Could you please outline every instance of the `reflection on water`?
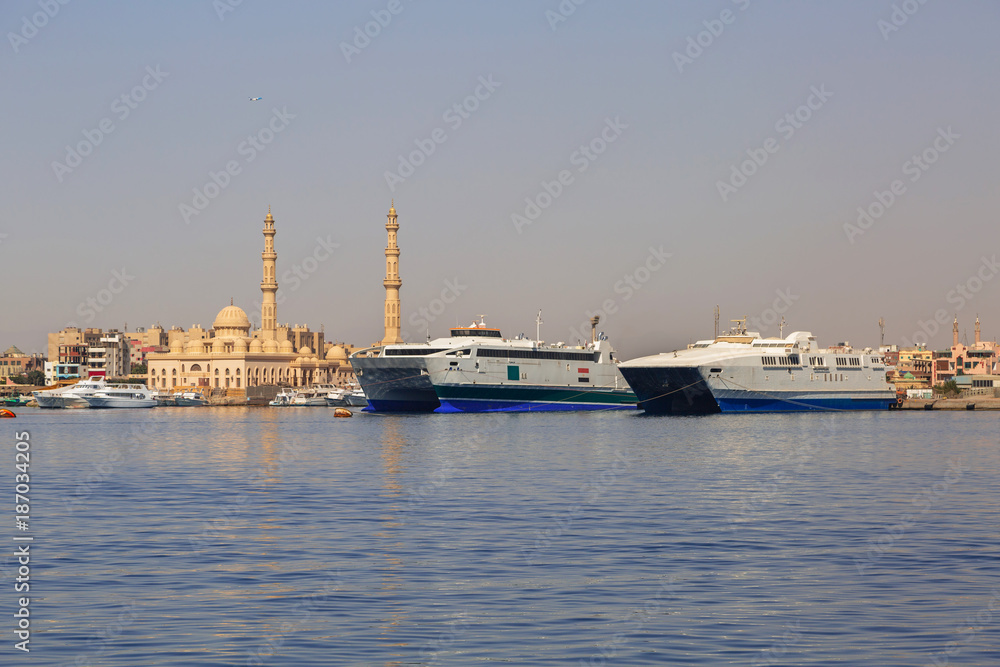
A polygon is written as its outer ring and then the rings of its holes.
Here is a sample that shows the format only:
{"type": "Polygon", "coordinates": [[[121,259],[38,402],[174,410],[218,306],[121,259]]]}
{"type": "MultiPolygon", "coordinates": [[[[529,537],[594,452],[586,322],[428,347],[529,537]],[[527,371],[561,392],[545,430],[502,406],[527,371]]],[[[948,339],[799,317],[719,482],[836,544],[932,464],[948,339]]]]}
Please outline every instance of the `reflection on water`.
{"type": "MultiPolygon", "coordinates": [[[[39,628],[32,664],[185,665],[467,664],[482,661],[524,664],[930,664],[935,656],[951,665],[993,665],[1000,625],[993,591],[1000,580],[997,417],[990,413],[731,415],[691,418],[646,418],[628,413],[521,415],[365,415],[335,420],[327,409],[159,409],[147,411],[20,411],[17,427],[32,433],[33,627],[39,628]]],[[[10,559],[0,562],[10,582],[10,559]]]]}

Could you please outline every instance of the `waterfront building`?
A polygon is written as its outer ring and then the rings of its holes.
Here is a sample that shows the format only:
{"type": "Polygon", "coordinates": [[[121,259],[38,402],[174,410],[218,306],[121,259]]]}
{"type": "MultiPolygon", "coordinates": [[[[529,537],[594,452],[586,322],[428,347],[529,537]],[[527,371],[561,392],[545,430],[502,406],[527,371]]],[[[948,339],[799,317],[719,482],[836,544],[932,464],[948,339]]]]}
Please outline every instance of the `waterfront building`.
{"type": "Polygon", "coordinates": [[[6,378],[23,375],[33,370],[40,369],[45,361],[40,354],[26,354],[12,344],[0,357],[0,383],[6,382],[6,378]]]}
{"type": "Polygon", "coordinates": [[[88,378],[98,376],[109,378],[120,378],[128,376],[131,371],[131,365],[130,344],[128,338],[122,333],[112,330],[99,338],[96,344],[87,347],[86,365],[88,378]]]}
{"type": "Polygon", "coordinates": [[[197,387],[224,390],[231,396],[244,396],[246,388],[264,385],[306,386],[313,384],[351,381],[354,377],[346,360],[352,345],[325,343],[323,331],[313,333],[307,325],[277,324],[276,279],[275,221],[269,208],[264,224],[263,276],[260,286],[262,293],[260,330],[252,331],[247,313],[232,302],[218,313],[209,331],[196,324],[187,330],[175,327],[166,332],[168,352],[147,354],[147,384],[162,391],[179,387],[197,387]]]}
{"type": "Polygon", "coordinates": [[[101,328],[90,328],[82,329],[78,327],[72,326],[47,335],[47,361],[70,364],[86,365],[87,349],[92,346],[98,346],[100,339],[105,333],[101,328]]]}
{"type": "Polygon", "coordinates": [[[932,384],[936,385],[966,375],[984,376],[993,374],[997,370],[998,358],[1000,354],[1000,345],[995,341],[982,341],[981,336],[981,325],[978,315],[975,324],[974,341],[971,346],[959,342],[959,333],[957,316],[953,323],[953,339],[951,349],[934,354],[932,373],[932,384]]]}

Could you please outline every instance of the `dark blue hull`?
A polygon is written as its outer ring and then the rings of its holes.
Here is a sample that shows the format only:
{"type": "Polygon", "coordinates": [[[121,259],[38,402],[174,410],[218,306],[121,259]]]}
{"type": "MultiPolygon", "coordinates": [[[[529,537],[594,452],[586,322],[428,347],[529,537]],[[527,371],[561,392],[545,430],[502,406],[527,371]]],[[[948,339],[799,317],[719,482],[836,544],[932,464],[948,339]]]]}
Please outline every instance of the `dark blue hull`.
{"type": "Polygon", "coordinates": [[[536,412],[569,411],[622,410],[636,410],[636,405],[581,403],[556,403],[491,400],[487,401],[477,400],[442,400],[440,408],[435,412],[536,412]]]}
{"type": "Polygon", "coordinates": [[[719,399],[718,403],[722,412],[796,412],[827,411],[888,410],[890,406],[896,404],[894,399],[833,397],[829,398],[781,398],[759,397],[733,398],[719,399]]]}
{"type": "Polygon", "coordinates": [[[430,412],[441,406],[420,358],[393,358],[361,357],[350,359],[359,383],[364,391],[368,402],[366,411],[385,412],[430,412]]]}
{"type": "Polygon", "coordinates": [[[708,414],[721,412],[719,406],[698,370],[694,368],[664,367],[620,367],[620,371],[638,399],[638,407],[651,414],[673,414],[677,415],[708,414]]]}
{"type": "Polygon", "coordinates": [[[713,392],[698,369],[694,367],[621,367],[621,372],[639,399],[639,407],[648,413],[681,415],[718,413],[840,411],[887,410],[895,403],[895,397],[889,391],[853,392],[820,392],[814,389],[802,391],[765,391],[722,389],[713,392]]]}

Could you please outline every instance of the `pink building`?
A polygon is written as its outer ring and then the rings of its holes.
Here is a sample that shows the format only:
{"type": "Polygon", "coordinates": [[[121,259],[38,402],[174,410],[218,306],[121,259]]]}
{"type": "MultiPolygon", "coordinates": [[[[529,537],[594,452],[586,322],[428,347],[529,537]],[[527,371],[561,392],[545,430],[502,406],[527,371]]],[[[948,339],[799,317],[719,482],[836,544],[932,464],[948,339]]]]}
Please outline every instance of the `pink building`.
{"type": "Polygon", "coordinates": [[[935,352],[932,364],[932,384],[936,385],[947,381],[959,375],[989,375],[998,370],[997,364],[1000,359],[1000,345],[995,341],[981,341],[980,323],[978,316],[975,325],[975,341],[970,347],[959,342],[958,322],[956,318],[953,324],[953,341],[950,351],[935,352]]]}

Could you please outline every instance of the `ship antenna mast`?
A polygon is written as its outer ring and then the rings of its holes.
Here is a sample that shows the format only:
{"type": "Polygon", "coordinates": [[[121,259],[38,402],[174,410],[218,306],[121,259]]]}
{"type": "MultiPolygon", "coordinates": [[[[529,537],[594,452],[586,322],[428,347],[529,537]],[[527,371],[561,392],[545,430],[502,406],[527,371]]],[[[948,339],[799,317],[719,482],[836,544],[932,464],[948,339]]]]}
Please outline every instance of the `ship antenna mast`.
{"type": "Polygon", "coordinates": [[[714,324],[715,338],[718,338],[719,334],[719,321],[720,317],[719,306],[716,304],[714,316],[715,321],[714,324]]]}
{"type": "Polygon", "coordinates": [[[884,347],[884,325],[885,327],[884,319],[880,317],[878,323],[880,330],[880,347],[884,347]]]}
{"type": "Polygon", "coordinates": [[[783,315],[779,324],[779,336],[780,338],[784,338],[783,334],[783,330],[785,325],[785,320],[783,315]]]}
{"type": "Polygon", "coordinates": [[[540,340],[540,326],[543,322],[541,318],[541,310],[540,308],[536,317],[536,342],[540,340]]]}

